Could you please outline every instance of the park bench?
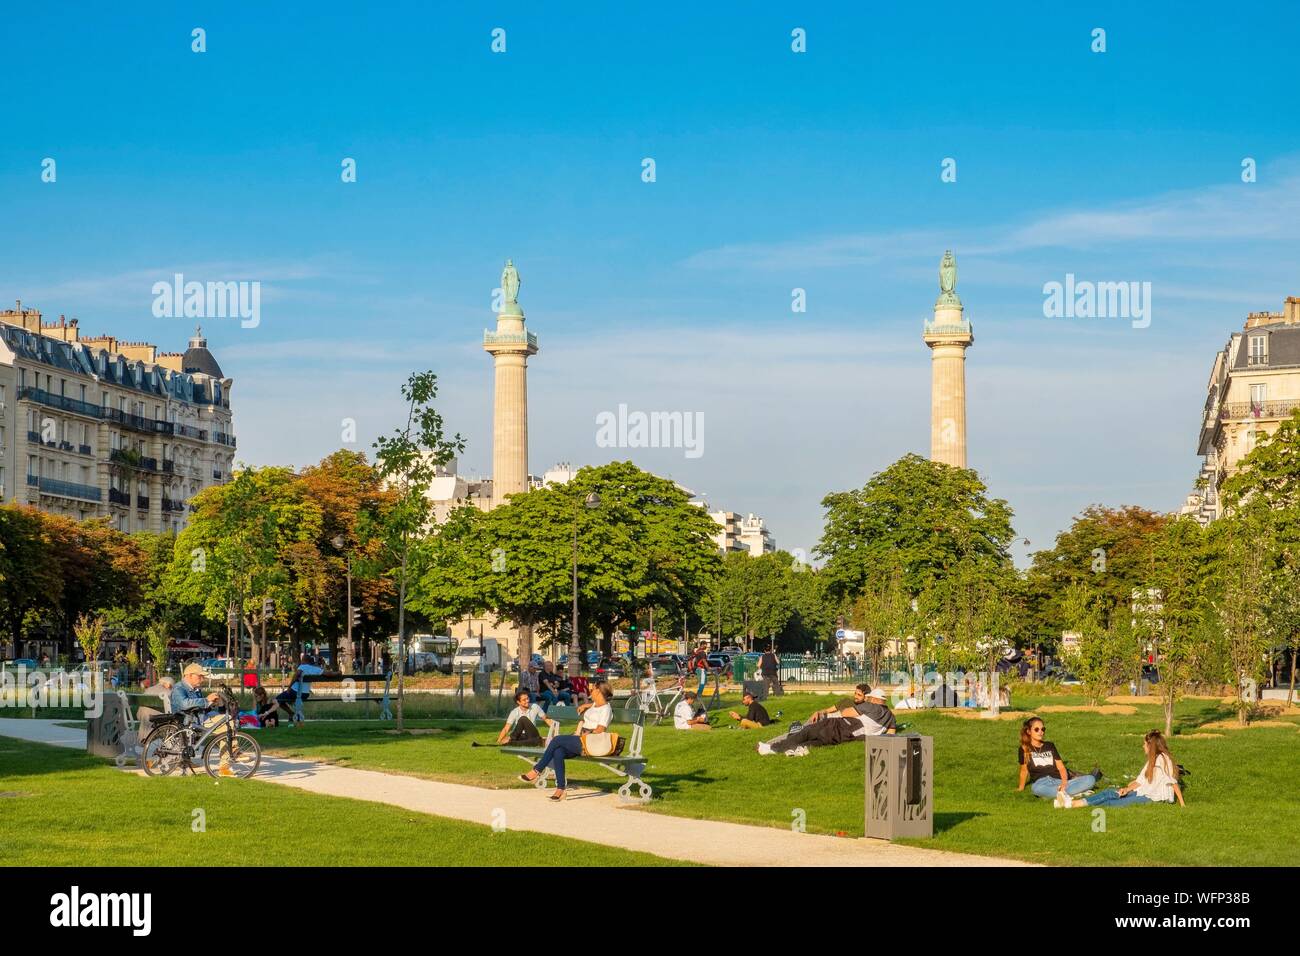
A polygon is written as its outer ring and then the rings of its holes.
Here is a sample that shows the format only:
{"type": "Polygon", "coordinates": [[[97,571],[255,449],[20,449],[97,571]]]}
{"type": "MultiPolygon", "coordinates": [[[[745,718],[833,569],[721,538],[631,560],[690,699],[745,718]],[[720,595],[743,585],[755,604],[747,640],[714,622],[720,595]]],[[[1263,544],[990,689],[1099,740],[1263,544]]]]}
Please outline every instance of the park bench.
{"type": "MultiPolygon", "coordinates": [[[[569,758],[568,762],[580,761],[600,765],[616,775],[628,779],[617,791],[622,802],[648,803],[652,796],[652,787],[641,778],[648,763],[643,753],[644,711],[637,707],[617,712],[614,719],[632,723],[632,731],[623,753],[616,756],[598,757],[585,755],[569,758]]],[[[540,759],[546,747],[527,747],[506,745],[499,750],[534,765],[540,759]]],[[[576,708],[554,705],[548,712],[548,718],[558,721],[562,717],[577,717],[576,708]]],[[[546,789],[548,779],[554,779],[554,771],[549,768],[534,781],[535,788],[546,789]]],[[[547,743],[559,733],[558,724],[549,726],[547,743]]]]}
{"type": "Polygon", "coordinates": [[[349,680],[363,683],[362,693],[353,693],[347,696],[327,696],[312,694],[309,699],[304,700],[300,692],[295,692],[293,720],[300,725],[304,721],[303,706],[307,703],[323,701],[335,701],[348,703],[360,701],[372,701],[381,703],[378,719],[391,721],[390,697],[392,672],[385,674],[357,674],[325,673],[300,677],[299,681],[309,684],[330,682],[337,683],[349,680]],[[382,695],[376,690],[372,691],[371,682],[383,681],[384,685],[382,695]]]}

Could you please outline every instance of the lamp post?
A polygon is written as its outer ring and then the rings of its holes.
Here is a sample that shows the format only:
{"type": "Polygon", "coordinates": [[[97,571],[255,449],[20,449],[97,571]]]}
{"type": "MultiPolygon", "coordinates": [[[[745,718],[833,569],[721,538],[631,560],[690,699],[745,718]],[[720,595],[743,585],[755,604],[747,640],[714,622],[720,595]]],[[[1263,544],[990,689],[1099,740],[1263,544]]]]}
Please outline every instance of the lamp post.
{"type": "MultiPolygon", "coordinates": [[[[346,642],[342,656],[348,670],[352,670],[352,656],[353,652],[352,633],[353,610],[351,602],[351,553],[347,550],[346,555],[347,564],[346,605],[346,642]]],[[[341,551],[345,549],[346,541],[343,535],[337,535],[332,540],[332,544],[341,551]]]]}
{"type": "Polygon", "coordinates": [[[587,494],[580,507],[575,509],[572,542],[572,611],[571,634],[568,655],[568,671],[570,677],[578,677],[581,672],[581,650],[578,627],[578,581],[577,562],[578,522],[582,507],[591,510],[600,506],[600,496],[594,491],[587,494]]]}

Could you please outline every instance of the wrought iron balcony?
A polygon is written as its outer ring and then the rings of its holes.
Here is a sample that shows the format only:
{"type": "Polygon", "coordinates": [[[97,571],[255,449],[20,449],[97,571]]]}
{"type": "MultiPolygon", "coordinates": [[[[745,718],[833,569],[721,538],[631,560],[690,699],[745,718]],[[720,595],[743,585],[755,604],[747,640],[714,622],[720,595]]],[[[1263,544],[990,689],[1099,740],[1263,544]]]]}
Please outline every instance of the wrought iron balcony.
{"type": "Polygon", "coordinates": [[[101,408],[93,404],[59,395],[55,395],[42,389],[31,387],[21,387],[18,394],[19,399],[33,401],[47,406],[74,413],[96,418],[102,418],[101,408]]]}
{"type": "MultiPolygon", "coordinates": [[[[79,484],[52,478],[39,477],[36,482],[39,492],[56,496],[73,498],[98,502],[101,498],[101,492],[98,487],[79,484]]],[[[28,475],[28,485],[32,484],[33,476],[28,475]]]]}
{"type": "Polygon", "coordinates": [[[176,424],[173,429],[175,435],[207,441],[209,436],[207,430],[195,428],[191,426],[176,424]]]}
{"type": "Polygon", "coordinates": [[[1289,417],[1291,413],[1300,407],[1300,400],[1279,400],[1275,401],[1225,403],[1220,409],[1220,418],[1225,420],[1248,419],[1275,419],[1289,417]]]}
{"type": "Polygon", "coordinates": [[[148,496],[140,495],[136,495],[136,502],[137,508],[144,510],[148,509],[150,500],[148,496]]]}
{"type": "Polygon", "coordinates": [[[114,488],[109,488],[109,499],[110,503],[129,507],[131,498],[129,492],[124,492],[114,488]]]}
{"type": "Polygon", "coordinates": [[[90,445],[80,444],[78,450],[80,454],[89,456],[93,454],[92,448],[90,445]]]}

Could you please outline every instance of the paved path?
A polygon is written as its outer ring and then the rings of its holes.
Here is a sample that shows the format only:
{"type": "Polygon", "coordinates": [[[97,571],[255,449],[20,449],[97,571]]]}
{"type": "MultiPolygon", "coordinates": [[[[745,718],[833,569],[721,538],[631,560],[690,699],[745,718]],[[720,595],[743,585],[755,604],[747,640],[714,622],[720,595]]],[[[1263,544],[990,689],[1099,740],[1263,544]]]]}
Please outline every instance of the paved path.
{"type": "Polygon", "coordinates": [[[0,735],[36,742],[85,750],[87,739],[87,730],[57,726],[61,721],[40,719],[0,718],[0,735]]]}
{"type": "MultiPolygon", "coordinates": [[[[643,811],[621,805],[616,795],[573,788],[565,801],[556,803],[534,789],[495,790],[299,760],[265,757],[256,779],[321,794],[383,803],[418,812],[488,825],[503,824],[506,828],[541,832],[609,845],[675,859],[723,866],[992,866],[1025,865],[1014,861],[891,844],[885,841],[806,834],[783,829],[684,818],[643,811]]],[[[0,735],[66,746],[74,730],[41,725],[54,722],[35,720],[0,720],[0,735]]],[[[84,746],[84,732],[75,746],[84,746]]]]}

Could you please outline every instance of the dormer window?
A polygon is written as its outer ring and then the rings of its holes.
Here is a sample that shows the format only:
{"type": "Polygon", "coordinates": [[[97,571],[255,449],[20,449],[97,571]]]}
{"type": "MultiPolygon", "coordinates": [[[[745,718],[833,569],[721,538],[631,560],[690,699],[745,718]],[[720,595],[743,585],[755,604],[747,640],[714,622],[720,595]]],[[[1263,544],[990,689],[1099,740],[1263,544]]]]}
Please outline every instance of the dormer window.
{"type": "Polygon", "coordinates": [[[1267,346],[1268,337],[1265,335],[1254,335],[1249,338],[1248,364],[1252,366],[1267,364],[1268,359],[1267,346]]]}

